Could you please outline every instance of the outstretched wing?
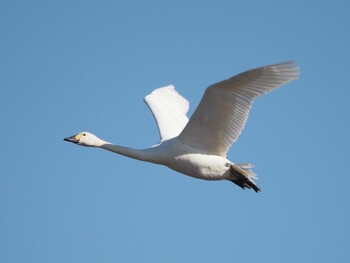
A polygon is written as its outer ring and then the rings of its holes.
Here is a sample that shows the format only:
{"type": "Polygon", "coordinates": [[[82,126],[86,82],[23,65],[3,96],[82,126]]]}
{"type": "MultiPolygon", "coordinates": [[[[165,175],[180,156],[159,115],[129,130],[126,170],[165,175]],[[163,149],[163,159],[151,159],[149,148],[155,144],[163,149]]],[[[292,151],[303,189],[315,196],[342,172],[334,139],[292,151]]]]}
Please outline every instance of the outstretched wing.
{"type": "Polygon", "coordinates": [[[179,136],[179,139],[186,144],[211,154],[225,156],[229,148],[238,138],[245,125],[253,99],[274,90],[291,81],[298,78],[299,72],[298,68],[294,62],[286,62],[284,63],[261,67],[247,71],[228,79],[212,85],[206,89],[205,93],[199,105],[187,125],[179,136]]]}
{"type": "Polygon", "coordinates": [[[170,139],[179,135],[187,123],[188,122],[188,118],[186,114],[189,108],[189,102],[176,91],[174,86],[170,85],[165,87],[159,88],[155,90],[144,98],[145,103],[148,105],[157,123],[161,141],[170,139]]]}

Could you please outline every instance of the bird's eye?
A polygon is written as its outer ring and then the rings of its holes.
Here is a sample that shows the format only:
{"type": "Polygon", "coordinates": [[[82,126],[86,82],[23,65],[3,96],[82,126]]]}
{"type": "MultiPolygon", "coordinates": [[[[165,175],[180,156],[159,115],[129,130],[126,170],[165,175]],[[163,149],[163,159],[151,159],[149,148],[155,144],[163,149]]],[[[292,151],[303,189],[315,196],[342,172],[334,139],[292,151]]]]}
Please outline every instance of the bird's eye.
{"type": "Polygon", "coordinates": [[[86,136],[85,132],[83,135],[84,136],[86,136]]]}

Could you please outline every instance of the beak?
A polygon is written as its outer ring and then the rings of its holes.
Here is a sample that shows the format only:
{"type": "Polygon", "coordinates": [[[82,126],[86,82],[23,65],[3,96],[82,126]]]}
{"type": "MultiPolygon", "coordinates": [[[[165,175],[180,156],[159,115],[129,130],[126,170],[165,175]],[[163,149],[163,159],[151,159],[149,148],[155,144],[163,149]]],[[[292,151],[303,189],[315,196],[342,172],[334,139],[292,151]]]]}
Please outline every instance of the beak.
{"type": "Polygon", "coordinates": [[[65,141],[71,142],[76,144],[80,141],[78,140],[77,140],[75,135],[70,137],[64,138],[64,142],[65,141]]]}

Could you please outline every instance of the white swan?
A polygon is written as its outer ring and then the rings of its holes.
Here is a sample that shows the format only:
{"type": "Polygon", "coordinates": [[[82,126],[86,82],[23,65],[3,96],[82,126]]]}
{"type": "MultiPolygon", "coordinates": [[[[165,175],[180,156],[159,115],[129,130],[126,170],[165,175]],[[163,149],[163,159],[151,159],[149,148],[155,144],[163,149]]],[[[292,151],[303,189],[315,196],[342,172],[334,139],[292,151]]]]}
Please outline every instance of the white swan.
{"type": "Polygon", "coordinates": [[[238,138],[246,122],[253,99],[274,90],[291,81],[298,78],[299,72],[298,68],[294,62],[287,62],[279,64],[266,66],[250,70],[210,86],[206,90],[199,105],[189,120],[186,115],[189,107],[188,101],[175,91],[173,85],[157,89],[148,95],[144,99],[152,112],[157,123],[160,135],[160,143],[150,148],[139,150],[115,145],[105,141],[88,132],[81,132],[74,136],[63,139],[83,146],[97,147],[136,159],[164,165],[176,171],[192,177],[209,180],[220,180],[225,179],[233,182],[242,188],[252,188],[257,192],[261,191],[251,179],[257,177],[250,169],[254,166],[250,164],[235,164],[225,157],[230,147],[238,138]]]}

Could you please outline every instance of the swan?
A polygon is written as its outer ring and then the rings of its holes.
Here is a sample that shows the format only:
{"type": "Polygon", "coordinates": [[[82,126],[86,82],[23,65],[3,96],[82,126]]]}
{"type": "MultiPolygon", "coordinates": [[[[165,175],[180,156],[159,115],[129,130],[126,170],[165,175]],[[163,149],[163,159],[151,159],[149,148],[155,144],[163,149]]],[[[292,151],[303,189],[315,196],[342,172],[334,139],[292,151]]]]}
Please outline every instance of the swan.
{"type": "Polygon", "coordinates": [[[254,99],[278,88],[298,78],[299,74],[298,66],[292,61],[281,63],[252,69],[212,85],[207,88],[198,106],[189,120],[186,114],[189,108],[189,102],[176,91],[172,85],[156,89],[144,98],[154,117],[157,124],[160,136],[160,142],[151,148],[143,149],[134,149],[113,144],[103,140],[88,132],[81,132],[64,140],[82,146],[97,147],[132,158],[166,166],[178,172],[195,178],[209,180],[229,180],[243,189],[253,189],[256,193],[261,191],[252,179],[257,179],[256,174],[251,170],[254,166],[249,163],[236,164],[226,158],[227,153],[230,147],[239,137],[245,125],[252,103],[254,99]]]}

